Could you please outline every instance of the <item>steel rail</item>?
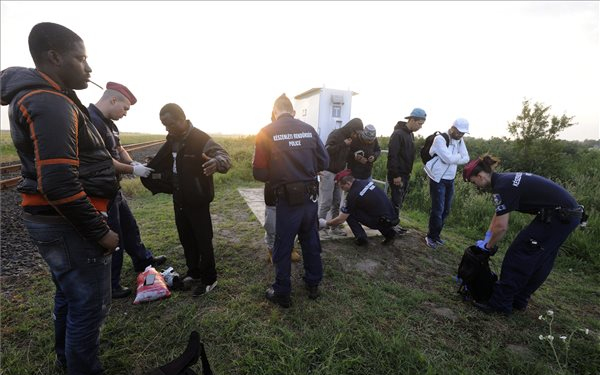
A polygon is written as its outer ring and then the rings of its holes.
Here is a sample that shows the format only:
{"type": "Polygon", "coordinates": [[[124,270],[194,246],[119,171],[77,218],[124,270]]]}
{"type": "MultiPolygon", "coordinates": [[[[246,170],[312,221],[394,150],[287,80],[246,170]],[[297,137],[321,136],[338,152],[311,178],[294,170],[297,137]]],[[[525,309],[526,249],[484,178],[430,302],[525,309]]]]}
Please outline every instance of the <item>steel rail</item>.
{"type": "MultiPolygon", "coordinates": [[[[156,145],[161,144],[165,142],[165,140],[159,140],[157,141],[150,141],[133,144],[123,145],[124,149],[129,152],[139,150],[156,145]]],[[[13,177],[14,178],[2,179],[0,182],[0,190],[2,190],[16,186],[21,180],[21,176],[13,177]]],[[[3,175],[20,171],[21,168],[21,164],[13,164],[9,165],[0,167],[0,174],[3,175]]]]}

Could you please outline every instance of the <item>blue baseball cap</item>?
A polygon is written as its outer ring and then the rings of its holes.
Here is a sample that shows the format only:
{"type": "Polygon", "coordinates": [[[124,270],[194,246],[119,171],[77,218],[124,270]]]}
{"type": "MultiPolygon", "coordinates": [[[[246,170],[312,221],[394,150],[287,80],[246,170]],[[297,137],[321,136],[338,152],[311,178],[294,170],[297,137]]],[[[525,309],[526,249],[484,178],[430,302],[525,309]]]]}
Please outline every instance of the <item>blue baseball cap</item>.
{"type": "Polygon", "coordinates": [[[409,116],[405,117],[405,119],[416,118],[426,119],[426,113],[423,109],[419,108],[414,108],[410,114],[409,116]]]}

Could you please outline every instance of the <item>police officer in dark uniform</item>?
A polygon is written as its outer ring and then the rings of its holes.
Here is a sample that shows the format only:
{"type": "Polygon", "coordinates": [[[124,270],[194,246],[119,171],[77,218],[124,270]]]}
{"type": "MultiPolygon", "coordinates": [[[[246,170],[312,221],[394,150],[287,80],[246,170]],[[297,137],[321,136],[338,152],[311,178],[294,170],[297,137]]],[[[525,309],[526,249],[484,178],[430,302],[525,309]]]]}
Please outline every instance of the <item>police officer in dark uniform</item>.
{"type": "Polygon", "coordinates": [[[302,249],[305,273],[303,277],[311,299],[318,298],[318,286],[322,278],[321,247],[318,232],[317,205],[318,191],[317,174],[328,166],[329,157],[314,128],[307,124],[294,118],[295,112],[290,100],[284,94],[275,100],[272,116],[272,123],[261,129],[256,138],[253,172],[254,178],[263,182],[269,182],[276,192],[277,197],[276,210],[276,235],[272,260],[275,267],[275,281],[266,292],[266,298],[272,302],[286,308],[291,305],[290,295],[291,291],[291,254],[296,234],[302,249]]]}
{"type": "Polygon", "coordinates": [[[396,233],[393,227],[398,224],[398,218],[392,205],[385,192],[376,186],[373,181],[356,179],[352,176],[352,172],[349,168],[340,172],[335,176],[335,180],[339,185],[341,189],[347,192],[346,202],[342,208],[339,216],[328,221],[320,220],[320,226],[328,225],[333,226],[338,225],[346,221],[351,229],[355,237],[355,243],[360,246],[368,245],[367,235],[365,231],[362,227],[363,224],[372,229],[379,230],[385,238],[382,243],[385,245],[392,243],[396,235],[396,233]]]}
{"type": "Polygon", "coordinates": [[[474,303],[477,308],[487,313],[496,312],[510,315],[513,309],[525,310],[531,295],[542,285],[551,271],[559,248],[575,228],[585,220],[586,216],[582,206],[561,186],[546,178],[528,173],[497,173],[493,171],[499,160],[488,155],[468,162],[463,171],[463,178],[481,188],[491,190],[496,211],[484,240],[477,241],[477,246],[484,250],[494,253],[497,249],[496,245],[504,236],[508,228],[509,217],[511,210],[536,215],[533,221],[518,234],[507,250],[502,266],[500,278],[494,286],[492,295],[487,303],[474,303]]]}

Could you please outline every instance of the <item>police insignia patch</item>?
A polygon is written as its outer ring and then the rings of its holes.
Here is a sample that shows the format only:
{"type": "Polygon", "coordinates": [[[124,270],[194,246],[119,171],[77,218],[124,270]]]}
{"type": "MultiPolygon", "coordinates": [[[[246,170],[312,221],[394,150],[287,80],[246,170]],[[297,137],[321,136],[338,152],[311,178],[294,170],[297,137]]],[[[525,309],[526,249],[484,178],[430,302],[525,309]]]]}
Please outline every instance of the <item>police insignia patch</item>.
{"type": "Polygon", "coordinates": [[[493,199],[493,203],[494,201],[495,206],[500,206],[498,205],[502,204],[502,199],[500,195],[501,194],[494,194],[492,195],[493,199]]]}

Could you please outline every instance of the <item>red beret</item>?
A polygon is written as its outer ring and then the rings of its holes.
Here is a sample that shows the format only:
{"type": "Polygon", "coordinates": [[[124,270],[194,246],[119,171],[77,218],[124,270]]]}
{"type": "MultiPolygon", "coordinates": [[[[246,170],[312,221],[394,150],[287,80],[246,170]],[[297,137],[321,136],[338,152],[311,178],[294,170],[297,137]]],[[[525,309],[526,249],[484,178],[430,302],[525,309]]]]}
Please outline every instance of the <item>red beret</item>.
{"type": "Polygon", "coordinates": [[[481,161],[481,159],[477,158],[470,161],[470,162],[466,164],[463,170],[463,177],[464,181],[469,182],[469,180],[472,174],[474,169],[478,166],[481,161]]]}
{"type": "Polygon", "coordinates": [[[137,101],[136,97],[135,97],[127,87],[121,84],[113,82],[108,82],[106,86],[106,89],[114,90],[119,92],[129,100],[131,105],[134,105],[137,101]]]}
{"type": "Polygon", "coordinates": [[[352,174],[352,171],[349,169],[345,169],[336,174],[334,178],[334,181],[337,182],[344,177],[345,177],[352,174]]]}

